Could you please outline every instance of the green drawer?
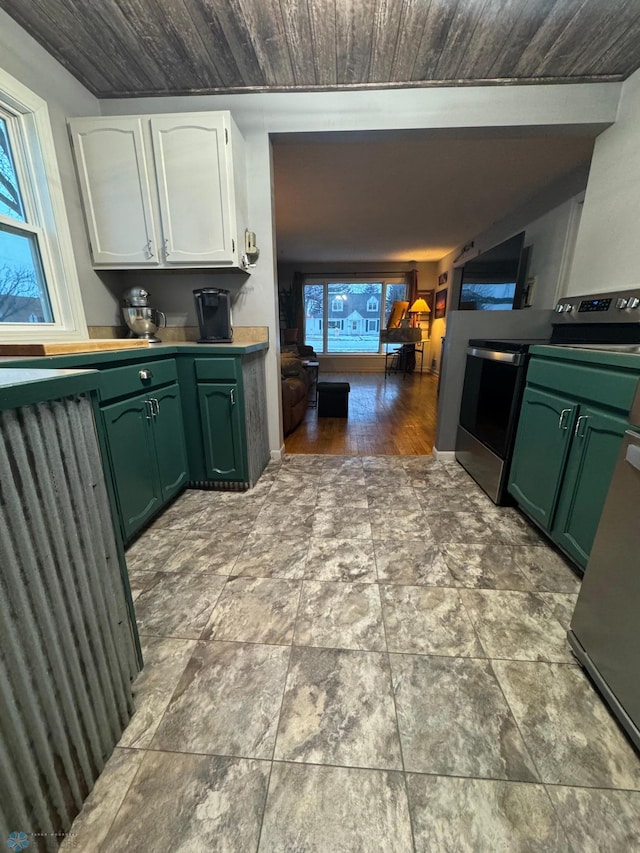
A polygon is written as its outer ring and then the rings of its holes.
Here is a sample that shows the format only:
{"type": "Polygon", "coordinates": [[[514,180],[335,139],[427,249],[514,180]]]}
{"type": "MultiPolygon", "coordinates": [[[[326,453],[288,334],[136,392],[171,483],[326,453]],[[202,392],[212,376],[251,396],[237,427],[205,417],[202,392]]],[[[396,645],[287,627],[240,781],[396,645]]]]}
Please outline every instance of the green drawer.
{"type": "Polygon", "coordinates": [[[568,395],[576,399],[594,402],[600,405],[628,413],[631,407],[638,381],[638,373],[584,363],[568,363],[534,357],[530,361],[527,374],[527,384],[541,387],[568,395]]]}
{"type": "Polygon", "coordinates": [[[141,362],[123,367],[106,369],[100,372],[100,395],[102,403],[118,398],[152,389],[173,382],[177,381],[177,369],[175,359],[163,359],[147,362],[141,362]]]}
{"type": "Polygon", "coordinates": [[[213,357],[205,359],[194,359],[196,379],[206,381],[237,381],[239,377],[239,370],[238,359],[226,357],[213,357]]]}

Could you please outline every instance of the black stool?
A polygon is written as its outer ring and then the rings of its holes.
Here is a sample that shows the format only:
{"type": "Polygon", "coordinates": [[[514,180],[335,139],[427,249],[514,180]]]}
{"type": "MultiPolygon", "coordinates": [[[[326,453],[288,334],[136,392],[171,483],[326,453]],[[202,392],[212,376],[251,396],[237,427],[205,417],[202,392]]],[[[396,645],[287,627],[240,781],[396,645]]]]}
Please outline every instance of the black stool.
{"type": "Polygon", "coordinates": [[[348,382],[324,382],[317,382],[318,402],[318,417],[348,417],[348,406],[350,387],[348,382]]]}

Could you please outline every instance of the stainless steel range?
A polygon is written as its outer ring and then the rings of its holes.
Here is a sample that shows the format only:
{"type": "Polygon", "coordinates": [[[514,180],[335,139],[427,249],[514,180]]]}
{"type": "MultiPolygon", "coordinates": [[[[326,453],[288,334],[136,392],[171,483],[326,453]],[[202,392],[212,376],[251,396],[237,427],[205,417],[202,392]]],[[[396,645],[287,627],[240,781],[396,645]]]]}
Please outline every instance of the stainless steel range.
{"type": "Polygon", "coordinates": [[[596,346],[611,350],[612,346],[640,347],[640,288],[625,291],[565,297],[556,304],[552,320],[553,330],[551,338],[525,341],[473,339],[469,341],[455,453],[457,461],[463,466],[496,504],[511,503],[506,488],[526,373],[529,347],[534,344],[548,343],[569,346],[596,346]]]}

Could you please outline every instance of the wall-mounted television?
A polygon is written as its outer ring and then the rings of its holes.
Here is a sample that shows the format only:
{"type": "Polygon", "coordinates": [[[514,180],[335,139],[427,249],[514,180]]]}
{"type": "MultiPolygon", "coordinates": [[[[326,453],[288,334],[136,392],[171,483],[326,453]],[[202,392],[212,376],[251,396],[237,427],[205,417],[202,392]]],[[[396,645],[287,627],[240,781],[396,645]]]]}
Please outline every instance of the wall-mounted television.
{"type": "Polygon", "coordinates": [[[525,233],[522,232],[470,260],[463,265],[460,289],[459,310],[510,310],[522,307],[522,295],[525,290],[529,248],[524,246],[525,233]]]}

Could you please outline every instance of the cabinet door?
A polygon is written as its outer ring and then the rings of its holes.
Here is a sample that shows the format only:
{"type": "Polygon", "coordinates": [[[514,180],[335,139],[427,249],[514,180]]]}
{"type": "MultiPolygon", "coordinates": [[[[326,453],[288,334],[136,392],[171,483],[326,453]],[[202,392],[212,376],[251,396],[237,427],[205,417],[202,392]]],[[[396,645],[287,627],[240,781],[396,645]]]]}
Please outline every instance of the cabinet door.
{"type": "Polygon", "coordinates": [[[232,262],[234,255],[231,228],[233,208],[231,196],[232,184],[227,153],[228,133],[223,116],[210,113],[151,118],[151,129],[159,194],[165,257],[166,263],[209,263],[232,262]]]}
{"type": "Polygon", "coordinates": [[[590,406],[581,406],[566,471],[552,532],[553,539],[584,569],[587,563],[627,423],[625,419],[590,406]]]}
{"type": "Polygon", "coordinates": [[[243,480],[241,458],[242,437],[237,402],[237,384],[217,383],[206,384],[198,383],[198,395],[205,456],[205,468],[207,477],[213,480],[243,480]]]}
{"type": "Polygon", "coordinates": [[[90,119],[75,119],[70,124],[85,214],[94,263],[109,265],[135,265],[154,266],[160,262],[153,218],[149,176],[144,149],[142,120],[135,117],[112,118],[107,122],[90,119]]]}
{"type": "Polygon", "coordinates": [[[509,480],[509,491],[524,510],[545,529],[550,530],[559,493],[561,481],[577,415],[577,405],[553,393],[527,387],[524,393],[509,480]]]}
{"type": "Polygon", "coordinates": [[[127,540],[156,510],[160,504],[150,405],[145,395],[140,395],[103,408],[111,465],[124,535],[127,540]]]}
{"type": "Polygon", "coordinates": [[[175,384],[150,394],[150,399],[156,413],[153,422],[153,427],[159,475],[160,493],[162,504],[170,499],[188,480],[188,469],[179,386],[175,384]]]}

